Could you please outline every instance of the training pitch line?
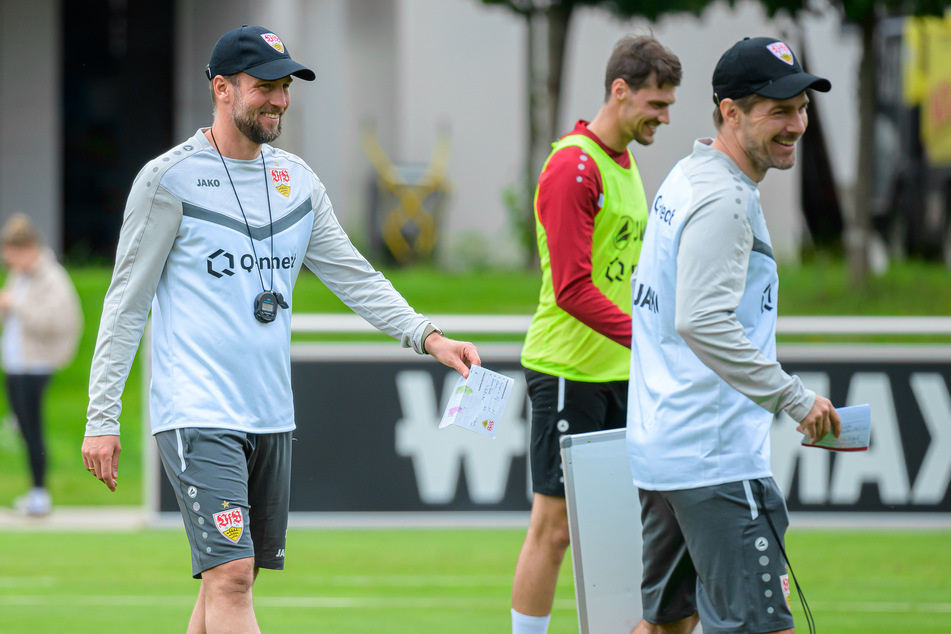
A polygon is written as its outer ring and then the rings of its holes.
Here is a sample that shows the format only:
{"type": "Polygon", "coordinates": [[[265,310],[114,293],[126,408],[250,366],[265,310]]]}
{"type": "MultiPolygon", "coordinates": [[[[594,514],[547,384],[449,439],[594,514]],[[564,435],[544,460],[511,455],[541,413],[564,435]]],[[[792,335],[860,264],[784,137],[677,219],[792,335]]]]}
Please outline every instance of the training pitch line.
{"type": "MultiPolygon", "coordinates": [[[[290,528],[527,528],[529,516],[528,512],[420,512],[358,513],[290,513],[290,528]]],[[[180,529],[183,524],[179,513],[152,513],[142,507],[54,507],[52,515],[41,518],[24,517],[9,509],[0,509],[0,531],[54,532],[59,531],[134,531],[147,528],[180,529]]],[[[877,513],[793,513],[791,519],[791,530],[815,528],[867,530],[880,529],[941,530],[951,528],[951,514],[877,513]]]]}
{"type": "MultiPolygon", "coordinates": [[[[443,596],[437,597],[336,597],[309,596],[305,597],[258,597],[254,599],[257,607],[269,607],[285,609],[469,609],[490,609],[509,604],[507,599],[453,598],[443,596]]],[[[0,606],[17,607],[69,606],[134,607],[186,607],[194,604],[195,596],[90,595],[54,596],[50,595],[0,595],[0,606]]],[[[871,602],[814,602],[809,603],[814,612],[842,614],[862,613],[903,614],[951,614],[951,603],[871,602]]],[[[560,599],[555,601],[553,609],[560,611],[570,611],[576,608],[573,600],[560,599]]]]}

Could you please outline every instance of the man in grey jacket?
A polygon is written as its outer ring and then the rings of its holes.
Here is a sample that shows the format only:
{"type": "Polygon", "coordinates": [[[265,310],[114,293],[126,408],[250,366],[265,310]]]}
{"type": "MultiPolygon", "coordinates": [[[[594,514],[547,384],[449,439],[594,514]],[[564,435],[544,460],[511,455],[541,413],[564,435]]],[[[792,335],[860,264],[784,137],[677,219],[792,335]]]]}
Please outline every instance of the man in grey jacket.
{"type": "Polygon", "coordinates": [[[784,411],[798,423],[798,430],[813,439],[841,431],[839,417],[829,400],[805,388],[798,377],[788,375],[776,360],[777,268],[756,187],[770,168],[787,169],[794,165],[796,144],[807,127],[808,89],[830,91],[829,81],[804,72],[789,47],[774,38],[747,38],[723,54],[713,75],[715,138],[697,140],[692,154],[673,167],[654,199],[633,289],[632,349],[627,441],[630,466],[642,505],[644,566],[642,589],[644,618],[634,633],[688,633],[696,626],[698,611],[705,632],[793,632],[783,540],[788,521],[783,495],[775,484],[770,467],[769,434],[776,413],[784,411]]]}
{"type": "Polygon", "coordinates": [[[325,188],[301,158],[268,145],[280,134],[294,76],[310,82],[316,74],[292,59],[280,37],[263,27],[244,26],[224,34],[214,47],[206,72],[215,108],[214,124],[146,165],[135,179],[126,207],[112,282],[106,296],[90,378],[90,400],[82,452],[85,467],[115,492],[118,474],[120,397],[151,306],[152,317],[152,377],[149,417],[166,473],[176,492],[191,547],[193,576],[202,580],[188,632],[258,632],[250,591],[260,568],[283,569],[288,510],[292,431],[295,427],[290,375],[291,291],[303,264],[308,267],[354,311],[419,354],[427,353],[464,375],[480,360],[474,344],[447,339],[428,319],[413,310],[382,275],[359,254],[337,222],[325,188]]]}

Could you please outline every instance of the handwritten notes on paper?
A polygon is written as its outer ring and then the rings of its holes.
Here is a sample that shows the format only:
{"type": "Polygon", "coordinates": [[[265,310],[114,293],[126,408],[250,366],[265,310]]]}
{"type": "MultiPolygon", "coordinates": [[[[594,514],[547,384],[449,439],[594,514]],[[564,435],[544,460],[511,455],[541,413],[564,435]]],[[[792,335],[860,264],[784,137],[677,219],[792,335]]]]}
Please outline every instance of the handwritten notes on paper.
{"type": "Polygon", "coordinates": [[[441,428],[454,425],[494,438],[514,382],[512,378],[478,366],[471,366],[468,378],[460,377],[454,388],[439,426],[441,428]]]}

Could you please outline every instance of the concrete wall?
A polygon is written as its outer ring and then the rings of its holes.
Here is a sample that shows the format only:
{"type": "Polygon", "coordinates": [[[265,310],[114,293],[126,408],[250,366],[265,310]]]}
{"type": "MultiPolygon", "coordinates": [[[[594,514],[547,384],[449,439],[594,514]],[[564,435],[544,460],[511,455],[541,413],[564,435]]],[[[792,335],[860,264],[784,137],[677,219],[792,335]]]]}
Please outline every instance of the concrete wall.
{"type": "MultiPolygon", "coordinates": [[[[283,37],[294,58],[316,70],[316,82],[296,81],[280,145],[306,159],[326,185],[344,226],[359,238],[366,232],[369,182],[375,174],[360,145],[360,129],[371,124],[392,161],[427,164],[441,127],[452,135],[448,174],[453,187],[450,206],[441,230],[441,259],[444,264],[503,263],[518,260],[500,191],[519,179],[525,141],[525,29],[521,18],[502,8],[471,0],[176,0],[175,84],[175,138],[183,139],[211,121],[211,104],[203,71],[218,35],[241,24],[263,24],[283,37]]],[[[591,119],[601,104],[604,66],[615,40],[629,32],[650,30],[684,62],[685,76],[672,112],[672,126],[662,128],[653,147],[632,146],[650,198],[671,166],[690,150],[693,138],[712,135],[710,77],[721,52],[745,35],[774,35],[786,38],[797,53],[805,47],[812,70],[831,79],[834,92],[821,96],[837,182],[846,189],[854,179],[857,129],[858,34],[841,28],[838,16],[829,9],[793,23],[789,19],[768,20],[758,3],[746,0],[731,9],[723,2],[698,17],[678,16],[652,25],[644,21],[618,21],[602,10],[582,9],[576,14],[569,37],[561,127],[566,132],[577,118],[591,119]]],[[[58,0],[37,0],[29,4],[0,1],[0,174],[0,219],[18,208],[34,213],[54,244],[59,243],[60,194],[58,0]]],[[[798,172],[770,173],[760,188],[778,257],[795,260],[804,225],[798,199],[798,172]]]]}
{"type": "MultiPolygon", "coordinates": [[[[302,37],[289,30],[285,36],[294,55],[317,69],[318,79],[313,86],[298,82],[294,93],[296,118],[289,120],[281,144],[298,152],[309,161],[328,188],[344,225],[357,235],[367,230],[367,186],[374,173],[359,144],[361,126],[371,124],[378,130],[382,147],[394,161],[427,164],[441,127],[449,129],[452,149],[448,172],[453,187],[449,211],[441,230],[441,262],[446,265],[517,262],[516,249],[501,196],[502,189],[518,180],[525,138],[525,31],[521,19],[503,8],[485,6],[476,0],[372,0],[308,2],[275,2],[300,16],[293,28],[309,25],[302,37]]],[[[813,70],[833,80],[834,91],[821,96],[825,113],[855,112],[857,35],[842,30],[838,16],[830,11],[802,19],[798,24],[788,19],[769,20],[757,2],[741,2],[732,10],[723,2],[699,16],[676,16],[652,25],[645,20],[620,21],[603,11],[587,9],[577,11],[569,38],[561,130],[569,130],[577,118],[593,118],[603,98],[603,68],[615,41],[626,33],[649,30],[681,57],[686,71],[671,125],[661,130],[653,147],[632,146],[650,197],[673,164],[690,150],[693,139],[713,134],[710,77],[721,52],[746,35],[773,35],[787,39],[795,51],[805,48],[813,70]]],[[[798,169],[770,173],[761,189],[777,256],[787,261],[796,259],[805,228],[799,202],[798,169]]],[[[825,126],[837,134],[830,148],[840,184],[847,187],[854,177],[857,118],[853,115],[825,126]]],[[[268,11],[278,19],[265,22],[277,30],[282,11],[268,11]]]]}
{"type": "Polygon", "coordinates": [[[58,252],[61,248],[62,170],[60,99],[60,79],[59,20],[57,0],[35,0],[31,2],[0,2],[0,126],[0,224],[16,211],[29,214],[52,248],[58,252]]]}

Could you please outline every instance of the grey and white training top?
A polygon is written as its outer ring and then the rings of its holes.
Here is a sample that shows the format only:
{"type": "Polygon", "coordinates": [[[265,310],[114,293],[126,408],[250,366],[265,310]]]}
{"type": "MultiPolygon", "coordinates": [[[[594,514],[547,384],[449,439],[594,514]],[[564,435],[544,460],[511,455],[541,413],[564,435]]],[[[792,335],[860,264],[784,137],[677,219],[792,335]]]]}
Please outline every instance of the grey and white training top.
{"type": "Polygon", "coordinates": [[[374,326],[423,354],[421,337],[429,320],[414,311],[379,272],[355,249],[337,221],[324,187],[309,167],[297,156],[263,144],[262,159],[226,161],[254,240],[254,248],[220,156],[200,129],[193,137],[147,164],[138,174],[129,195],[120,234],[113,278],[105,300],[90,376],[87,436],[118,434],[122,392],[151,308],[152,314],[152,371],[150,411],[152,433],[182,427],[217,427],[258,433],[290,431],[295,427],[290,375],[290,310],[278,309],[275,321],[266,325],[255,320],[252,303],[265,286],[283,294],[288,304],[303,263],[347,305],[374,326]],[[273,221],[273,249],[268,214],[268,200],[273,221]]]}
{"type": "Polygon", "coordinates": [[[628,412],[627,446],[634,484],[647,490],[674,490],[771,476],[769,434],[775,413],[784,410],[798,422],[808,414],[816,397],[797,377],[786,374],[776,360],[777,270],[756,186],[727,155],[711,147],[709,139],[695,142],[693,153],[676,164],[661,186],[652,205],[643,247],[633,283],[633,339],[628,412]]]}

